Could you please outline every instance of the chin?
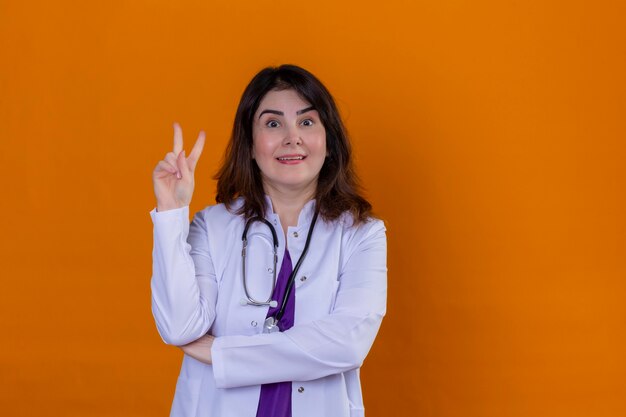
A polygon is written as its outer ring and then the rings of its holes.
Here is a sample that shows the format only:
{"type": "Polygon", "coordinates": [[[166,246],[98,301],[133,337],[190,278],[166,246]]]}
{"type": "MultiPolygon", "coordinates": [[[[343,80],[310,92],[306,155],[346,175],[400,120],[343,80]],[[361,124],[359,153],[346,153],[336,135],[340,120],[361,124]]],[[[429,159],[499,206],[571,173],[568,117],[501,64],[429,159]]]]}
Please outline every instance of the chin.
{"type": "Polygon", "coordinates": [[[317,184],[317,177],[313,178],[303,179],[298,179],[294,178],[289,181],[282,180],[280,181],[273,181],[267,178],[265,182],[269,185],[274,188],[285,188],[295,190],[302,189],[306,189],[310,187],[312,183],[316,186],[317,184]]]}

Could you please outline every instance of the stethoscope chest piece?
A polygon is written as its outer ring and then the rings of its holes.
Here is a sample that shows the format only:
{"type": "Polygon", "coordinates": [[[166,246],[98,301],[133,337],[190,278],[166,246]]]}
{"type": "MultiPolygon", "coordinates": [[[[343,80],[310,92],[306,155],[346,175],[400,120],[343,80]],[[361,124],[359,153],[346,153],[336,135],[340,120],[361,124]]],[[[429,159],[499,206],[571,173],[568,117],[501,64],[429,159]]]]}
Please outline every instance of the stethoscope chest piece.
{"type": "Polygon", "coordinates": [[[275,317],[271,316],[267,317],[264,323],[264,330],[263,328],[264,333],[272,333],[277,332],[280,330],[278,326],[278,321],[275,317]]]}

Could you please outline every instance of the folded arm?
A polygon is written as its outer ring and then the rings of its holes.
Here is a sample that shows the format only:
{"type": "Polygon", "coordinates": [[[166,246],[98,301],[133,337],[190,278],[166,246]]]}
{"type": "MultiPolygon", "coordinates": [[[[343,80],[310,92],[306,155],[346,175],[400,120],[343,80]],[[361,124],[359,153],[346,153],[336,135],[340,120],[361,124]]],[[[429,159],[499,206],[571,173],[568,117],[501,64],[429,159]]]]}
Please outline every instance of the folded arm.
{"type": "Polygon", "coordinates": [[[343,267],[339,279],[340,283],[334,307],[331,313],[317,320],[295,326],[284,332],[246,336],[224,336],[213,339],[209,351],[202,355],[207,363],[212,360],[216,384],[220,388],[225,388],[295,380],[302,381],[311,380],[357,368],[362,364],[373,343],[386,310],[387,269],[386,264],[386,239],[383,222],[375,221],[368,229],[343,267]]]}

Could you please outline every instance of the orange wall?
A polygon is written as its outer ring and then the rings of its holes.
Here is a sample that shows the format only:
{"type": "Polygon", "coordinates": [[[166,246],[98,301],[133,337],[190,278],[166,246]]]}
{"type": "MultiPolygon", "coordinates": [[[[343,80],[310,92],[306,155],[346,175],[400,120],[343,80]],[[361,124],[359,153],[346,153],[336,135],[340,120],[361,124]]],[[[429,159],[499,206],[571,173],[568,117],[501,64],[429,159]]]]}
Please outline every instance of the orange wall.
{"type": "Polygon", "coordinates": [[[171,123],[179,120],[189,142],[204,128],[209,141],[199,165],[193,212],[213,202],[213,176],[229,133],[237,100],[252,75],[263,66],[296,62],[319,76],[335,95],[354,141],[358,166],[376,210],[388,222],[390,306],[379,337],[362,371],[368,417],[396,415],[445,417],[534,416],[626,416],[626,223],[625,114],[626,107],[624,6],[618,1],[389,1],[369,5],[358,2],[305,2],[115,1],[101,2],[0,2],[0,170],[2,181],[0,326],[2,337],[0,361],[0,410],[10,416],[150,416],[167,415],[182,353],[160,342],[150,312],[152,168],[171,146],[171,123]]]}

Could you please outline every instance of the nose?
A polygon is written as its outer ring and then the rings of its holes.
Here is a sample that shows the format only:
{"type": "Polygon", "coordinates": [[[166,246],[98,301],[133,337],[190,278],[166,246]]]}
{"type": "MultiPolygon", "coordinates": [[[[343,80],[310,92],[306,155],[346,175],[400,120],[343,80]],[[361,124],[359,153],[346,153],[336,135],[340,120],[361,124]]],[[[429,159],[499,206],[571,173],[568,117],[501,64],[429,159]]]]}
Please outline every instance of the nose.
{"type": "Polygon", "coordinates": [[[302,143],[302,139],[299,130],[295,127],[290,127],[287,131],[285,137],[283,141],[283,145],[287,146],[292,145],[301,145],[302,143]]]}

